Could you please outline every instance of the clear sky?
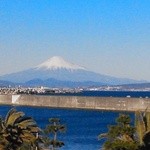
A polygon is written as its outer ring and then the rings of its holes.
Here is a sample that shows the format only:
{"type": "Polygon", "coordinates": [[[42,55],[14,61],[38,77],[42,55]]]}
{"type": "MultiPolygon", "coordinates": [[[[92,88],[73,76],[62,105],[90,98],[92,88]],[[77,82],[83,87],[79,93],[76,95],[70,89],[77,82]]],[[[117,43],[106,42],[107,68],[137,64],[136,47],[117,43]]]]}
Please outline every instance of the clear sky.
{"type": "Polygon", "coordinates": [[[84,66],[90,70],[100,73],[120,77],[126,77],[136,79],[150,80],[150,0],[0,0],[0,75],[30,68],[40,63],[53,56],[62,56],[67,60],[80,65],[84,66]]]}

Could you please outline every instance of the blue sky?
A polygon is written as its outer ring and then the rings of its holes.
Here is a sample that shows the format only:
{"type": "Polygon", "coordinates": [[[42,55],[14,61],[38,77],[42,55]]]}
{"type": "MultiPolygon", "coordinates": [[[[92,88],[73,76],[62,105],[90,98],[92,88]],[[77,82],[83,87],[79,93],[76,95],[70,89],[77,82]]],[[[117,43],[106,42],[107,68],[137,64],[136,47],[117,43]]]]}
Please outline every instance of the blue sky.
{"type": "Polygon", "coordinates": [[[19,0],[0,0],[0,75],[26,69],[34,66],[51,57],[56,55],[64,57],[67,60],[80,65],[84,66],[90,70],[100,73],[120,77],[126,77],[136,79],[150,80],[150,5],[150,1],[146,0],[19,0]]]}

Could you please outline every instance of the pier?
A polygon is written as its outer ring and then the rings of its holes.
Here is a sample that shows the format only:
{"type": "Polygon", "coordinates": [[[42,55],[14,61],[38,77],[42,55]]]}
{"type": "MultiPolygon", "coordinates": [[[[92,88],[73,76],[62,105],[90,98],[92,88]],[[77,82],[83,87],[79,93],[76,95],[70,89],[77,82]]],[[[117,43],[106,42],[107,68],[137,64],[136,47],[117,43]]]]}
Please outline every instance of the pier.
{"type": "Polygon", "coordinates": [[[127,98],[105,97],[96,97],[68,96],[48,96],[30,95],[0,95],[0,104],[3,105],[11,105],[30,106],[44,107],[59,108],[78,109],[83,109],[100,110],[119,111],[135,111],[139,110],[142,111],[146,109],[150,110],[149,105],[150,107],[150,98],[133,98],[125,97],[127,98]]]}

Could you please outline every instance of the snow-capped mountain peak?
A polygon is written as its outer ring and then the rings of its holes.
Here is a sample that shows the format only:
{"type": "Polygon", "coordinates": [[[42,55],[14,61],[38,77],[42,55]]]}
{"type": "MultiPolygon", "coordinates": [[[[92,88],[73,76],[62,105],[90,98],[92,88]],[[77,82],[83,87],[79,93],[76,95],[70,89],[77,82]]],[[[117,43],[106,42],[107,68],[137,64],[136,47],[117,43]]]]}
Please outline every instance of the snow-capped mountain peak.
{"type": "Polygon", "coordinates": [[[85,68],[75,64],[68,62],[61,57],[59,56],[55,56],[51,58],[37,66],[36,69],[42,69],[49,70],[62,69],[66,69],[73,70],[84,69],[85,71],[85,68]]]}
{"type": "MultiPolygon", "coordinates": [[[[31,86],[43,86],[52,87],[54,82],[55,83],[56,83],[57,87],[69,87],[70,85],[74,87],[78,87],[79,85],[80,82],[80,86],[83,87],[86,85],[91,86],[95,86],[103,84],[107,85],[112,84],[110,85],[128,84],[135,83],[139,83],[139,82],[134,80],[128,79],[123,79],[104,75],[92,72],[82,67],[66,61],[62,58],[57,56],[51,58],[39,65],[33,68],[14,73],[8,74],[1,76],[0,75],[0,80],[13,82],[16,83],[16,82],[20,84],[31,86]]],[[[55,84],[54,85],[55,88],[55,84]]]]}

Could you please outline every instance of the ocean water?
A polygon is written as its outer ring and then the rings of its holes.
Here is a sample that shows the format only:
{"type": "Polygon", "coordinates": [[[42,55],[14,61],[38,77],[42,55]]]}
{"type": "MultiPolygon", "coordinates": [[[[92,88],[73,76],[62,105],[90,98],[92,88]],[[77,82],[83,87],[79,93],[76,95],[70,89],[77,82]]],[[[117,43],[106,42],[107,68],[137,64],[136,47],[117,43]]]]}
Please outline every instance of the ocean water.
{"type": "Polygon", "coordinates": [[[136,98],[150,98],[150,91],[82,91],[84,92],[74,93],[58,94],[48,94],[51,95],[58,95],[62,96],[60,95],[69,96],[87,96],[102,97],[126,97],[128,96],[136,98]]]}
{"type": "MultiPolygon", "coordinates": [[[[40,128],[44,128],[48,122],[48,118],[57,117],[61,119],[63,125],[64,124],[65,124],[67,128],[66,133],[60,134],[58,134],[58,139],[62,140],[65,144],[66,145],[60,149],[64,150],[80,150],[78,149],[87,150],[98,150],[102,149],[102,146],[104,142],[104,138],[103,140],[98,140],[98,135],[102,133],[104,133],[108,131],[107,126],[111,124],[115,124],[115,120],[117,116],[118,118],[119,112],[98,111],[86,110],[81,110],[61,109],[44,108],[38,107],[30,107],[10,106],[0,106],[0,114],[1,116],[5,116],[7,112],[8,112],[10,108],[15,107],[18,111],[22,111],[25,112],[26,116],[32,116],[37,123],[40,127],[40,128]]],[[[134,121],[134,115],[133,113],[129,113],[123,112],[130,115],[132,119],[132,124],[134,121]]]]}

